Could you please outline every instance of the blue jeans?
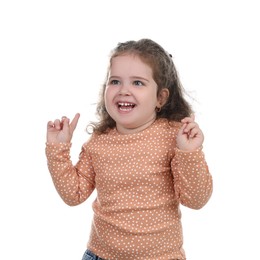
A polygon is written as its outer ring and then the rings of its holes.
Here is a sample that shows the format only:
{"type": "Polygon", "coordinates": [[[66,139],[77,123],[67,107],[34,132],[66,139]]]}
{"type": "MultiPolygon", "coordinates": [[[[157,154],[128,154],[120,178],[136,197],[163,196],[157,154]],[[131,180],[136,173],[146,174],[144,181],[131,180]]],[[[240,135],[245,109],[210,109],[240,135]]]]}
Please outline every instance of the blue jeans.
{"type": "Polygon", "coordinates": [[[89,250],[87,249],[84,254],[82,260],[106,260],[104,259],[99,257],[89,250]]]}
{"type": "Polygon", "coordinates": [[[89,250],[87,249],[84,254],[82,260],[105,260],[99,257],[89,250]]]}

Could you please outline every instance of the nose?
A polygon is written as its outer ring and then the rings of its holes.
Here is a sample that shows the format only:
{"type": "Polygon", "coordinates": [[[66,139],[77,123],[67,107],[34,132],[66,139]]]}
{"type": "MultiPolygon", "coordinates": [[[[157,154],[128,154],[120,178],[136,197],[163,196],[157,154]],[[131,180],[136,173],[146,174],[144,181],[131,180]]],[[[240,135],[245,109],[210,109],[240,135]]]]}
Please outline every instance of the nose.
{"type": "Polygon", "coordinates": [[[127,95],[127,96],[131,95],[129,88],[129,85],[125,84],[122,84],[119,91],[119,95],[127,95]]]}

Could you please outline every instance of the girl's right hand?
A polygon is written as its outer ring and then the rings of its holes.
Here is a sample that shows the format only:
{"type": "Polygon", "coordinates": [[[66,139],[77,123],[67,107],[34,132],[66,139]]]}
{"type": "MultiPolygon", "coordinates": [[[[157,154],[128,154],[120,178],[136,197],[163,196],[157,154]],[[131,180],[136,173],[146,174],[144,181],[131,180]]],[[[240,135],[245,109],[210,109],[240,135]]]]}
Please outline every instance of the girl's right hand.
{"type": "Polygon", "coordinates": [[[77,125],[80,115],[78,112],[73,119],[71,123],[70,124],[70,119],[66,117],[62,117],[62,119],[61,120],[57,119],[53,122],[49,121],[47,125],[47,142],[50,143],[70,143],[73,135],[73,133],[77,125]]]}

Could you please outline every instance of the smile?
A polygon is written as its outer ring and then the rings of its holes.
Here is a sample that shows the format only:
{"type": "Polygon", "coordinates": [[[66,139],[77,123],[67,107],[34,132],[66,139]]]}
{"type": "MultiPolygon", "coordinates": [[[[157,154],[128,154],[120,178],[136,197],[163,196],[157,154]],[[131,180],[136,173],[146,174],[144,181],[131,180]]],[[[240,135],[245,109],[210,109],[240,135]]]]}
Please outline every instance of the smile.
{"type": "Polygon", "coordinates": [[[124,111],[131,111],[136,105],[134,103],[124,102],[118,102],[117,105],[119,109],[119,110],[124,111]]]}

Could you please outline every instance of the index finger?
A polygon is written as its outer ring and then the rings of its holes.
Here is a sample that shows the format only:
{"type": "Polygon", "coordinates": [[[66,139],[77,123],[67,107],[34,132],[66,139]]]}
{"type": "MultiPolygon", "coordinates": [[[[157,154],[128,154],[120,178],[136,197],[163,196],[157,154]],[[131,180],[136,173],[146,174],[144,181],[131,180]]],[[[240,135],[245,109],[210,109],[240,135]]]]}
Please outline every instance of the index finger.
{"type": "Polygon", "coordinates": [[[74,131],[77,125],[80,115],[78,112],[74,117],[70,124],[70,127],[72,131],[74,131]]]}
{"type": "Polygon", "coordinates": [[[193,115],[192,113],[190,117],[186,117],[180,121],[183,123],[190,123],[195,121],[195,115],[193,112],[193,115]]]}

